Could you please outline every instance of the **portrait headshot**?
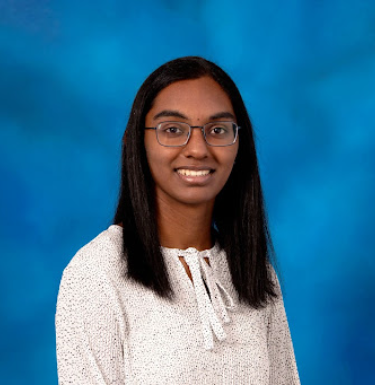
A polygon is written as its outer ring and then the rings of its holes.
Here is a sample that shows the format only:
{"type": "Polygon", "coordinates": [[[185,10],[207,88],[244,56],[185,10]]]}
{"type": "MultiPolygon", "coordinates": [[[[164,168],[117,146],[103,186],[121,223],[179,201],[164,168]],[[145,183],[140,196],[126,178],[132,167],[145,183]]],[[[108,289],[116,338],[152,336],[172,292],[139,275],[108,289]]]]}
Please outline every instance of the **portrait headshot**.
{"type": "Polygon", "coordinates": [[[168,0],[131,2],[69,2],[5,0],[0,5],[0,98],[1,253],[2,257],[0,384],[155,385],[304,385],[327,384],[353,385],[374,383],[375,335],[373,324],[375,294],[374,227],[375,104],[375,5],[371,0],[285,3],[168,0]]]}
{"type": "Polygon", "coordinates": [[[184,57],[169,62],[156,69],[145,81],[136,95],[123,139],[121,180],[119,200],[112,225],[78,252],[65,270],[60,286],[56,317],[57,359],[60,383],[131,383],[154,384],[178,383],[189,384],[209,383],[300,384],[293,349],[279,285],[270,261],[271,247],[264,207],[251,124],[240,94],[230,77],[218,66],[200,57],[184,57]]]}

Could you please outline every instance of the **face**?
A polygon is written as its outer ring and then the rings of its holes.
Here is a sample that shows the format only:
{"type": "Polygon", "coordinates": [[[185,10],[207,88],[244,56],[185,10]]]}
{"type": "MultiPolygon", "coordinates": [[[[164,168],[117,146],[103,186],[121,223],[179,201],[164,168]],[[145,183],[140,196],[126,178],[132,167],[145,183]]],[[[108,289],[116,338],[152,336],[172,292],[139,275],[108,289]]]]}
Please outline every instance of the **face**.
{"type": "MultiPolygon", "coordinates": [[[[171,204],[182,204],[193,205],[208,204],[213,205],[215,199],[226,183],[231,173],[238,149],[238,138],[235,144],[225,147],[214,147],[207,145],[200,129],[193,129],[188,143],[183,147],[164,147],[159,144],[154,130],[145,130],[144,141],[148,163],[155,185],[156,200],[171,204]]],[[[233,121],[237,123],[232,104],[228,96],[212,78],[204,77],[199,79],[179,81],[172,84],[162,90],[154,100],[153,106],[146,116],[145,127],[153,127],[164,121],[178,121],[185,122],[193,126],[201,126],[209,122],[220,121],[233,121]]]]}

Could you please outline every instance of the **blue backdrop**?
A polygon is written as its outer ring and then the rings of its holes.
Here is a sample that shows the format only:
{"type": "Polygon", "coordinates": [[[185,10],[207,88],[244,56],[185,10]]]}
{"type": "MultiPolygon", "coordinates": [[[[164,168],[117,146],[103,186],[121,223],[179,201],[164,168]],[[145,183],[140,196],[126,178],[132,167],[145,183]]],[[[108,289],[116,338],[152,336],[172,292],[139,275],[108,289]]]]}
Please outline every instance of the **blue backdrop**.
{"type": "Polygon", "coordinates": [[[290,1],[186,0],[96,1],[0,0],[0,164],[1,198],[0,251],[1,255],[0,384],[57,384],[54,327],[55,303],[62,271],[77,250],[109,225],[115,208],[119,182],[120,141],[135,93],[147,75],[165,61],[190,54],[201,55],[218,63],[233,77],[244,97],[256,130],[261,170],[272,232],[284,280],[285,303],[302,384],[375,384],[375,330],[374,325],[375,283],[374,243],[375,89],[375,2],[371,0],[310,0],[290,1]]]}

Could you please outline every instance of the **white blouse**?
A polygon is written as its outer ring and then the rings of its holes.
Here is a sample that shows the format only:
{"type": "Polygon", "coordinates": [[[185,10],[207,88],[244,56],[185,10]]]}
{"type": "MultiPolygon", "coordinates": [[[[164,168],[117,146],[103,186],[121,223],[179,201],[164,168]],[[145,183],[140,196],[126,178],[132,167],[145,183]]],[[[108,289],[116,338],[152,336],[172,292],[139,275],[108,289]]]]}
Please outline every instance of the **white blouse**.
{"type": "Polygon", "coordinates": [[[266,385],[300,385],[292,344],[281,293],[276,274],[274,278],[279,295],[278,299],[262,309],[254,309],[239,303],[237,294],[232,282],[225,252],[215,245],[212,249],[200,252],[191,247],[185,250],[161,248],[175,295],[173,303],[160,298],[150,290],[126,277],[126,262],[121,258],[122,248],[122,227],[113,224],[78,251],[64,271],[58,296],[56,316],[56,337],[59,384],[96,385],[138,384],[142,385],[175,384],[239,385],[243,384],[266,385]],[[191,270],[191,281],[178,257],[183,257],[191,270]],[[209,258],[209,266],[204,259],[209,258]]]}

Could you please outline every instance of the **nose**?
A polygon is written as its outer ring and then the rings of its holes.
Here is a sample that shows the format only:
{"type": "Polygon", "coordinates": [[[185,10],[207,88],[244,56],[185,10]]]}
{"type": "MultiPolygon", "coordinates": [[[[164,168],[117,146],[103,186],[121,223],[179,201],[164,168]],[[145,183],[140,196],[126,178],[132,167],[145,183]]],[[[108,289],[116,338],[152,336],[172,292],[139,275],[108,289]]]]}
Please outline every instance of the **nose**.
{"type": "Polygon", "coordinates": [[[201,128],[195,127],[197,128],[192,128],[190,137],[188,142],[184,148],[184,152],[185,156],[190,157],[199,158],[203,158],[207,157],[208,153],[207,143],[206,142],[204,138],[204,135],[201,128]]]}

